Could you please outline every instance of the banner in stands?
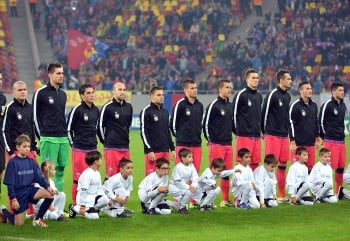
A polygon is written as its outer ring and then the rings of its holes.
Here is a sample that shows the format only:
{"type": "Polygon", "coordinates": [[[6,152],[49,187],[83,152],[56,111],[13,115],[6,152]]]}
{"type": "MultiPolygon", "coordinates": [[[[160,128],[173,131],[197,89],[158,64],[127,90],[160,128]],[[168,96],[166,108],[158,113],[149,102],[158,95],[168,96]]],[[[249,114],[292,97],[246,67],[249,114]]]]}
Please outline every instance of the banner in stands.
{"type": "MultiPolygon", "coordinates": [[[[111,91],[103,90],[97,90],[96,92],[95,90],[94,100],[94,104],[99,107],[100,107],[112,99],[112,95],[111,91]]],[[[67,95],[67,102],[66,106],[68,107],[72,107],[76,105],[81,102],[80,95],[79,97],[79,92],[76,90],[68,90],[66,91],[65,91],[67,95]]],[[[131,98],[132,94],[131,91],[126,91],[126,98],[128,102],[131,102],[131,98]]]]}

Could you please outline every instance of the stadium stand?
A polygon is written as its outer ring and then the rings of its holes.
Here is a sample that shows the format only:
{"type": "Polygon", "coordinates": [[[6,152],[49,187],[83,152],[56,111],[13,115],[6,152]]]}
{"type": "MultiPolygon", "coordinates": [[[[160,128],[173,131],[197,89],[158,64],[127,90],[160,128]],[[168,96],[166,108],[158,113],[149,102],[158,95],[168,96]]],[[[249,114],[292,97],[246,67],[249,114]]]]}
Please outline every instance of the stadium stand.
{"type": "Polygon", "coordinates": [[[333,0],[278,1],[280,11],[276,13],[265,11],[264,16],[246,30],[248,36],[245,40],[237,35],[233,41],[230,36],[244,18],[251,13],[252,1],[224,0],[213,1],[209,0],[168,0],[160,1],[150,0],[118,1],[114,0],[98,1],[81,1],[74,6],[70,0],[57,0],[55,6],[49,9],[46,16],[47,38],[51,43],[56,59],[63,63],[67,63],[67,30],[72,28],[110,45],[106,58],[101,58],[68,73],[70,77],[66,87],[74,90],[82,83],[90,82],[98,89],[110,89],[114,81],[121,80],[127,84],[127,88],[135,90],[139,93],[146,93],[150,85],[157,84],[170,91],[179,89],[181,80],[187,77],[194,78],[204,71],[215,78],[200,80],[199,89],[211,90],[217,78],[224,77],[232,80],[234,89],[240,89],[242,85],[241,77],[245,69],[249,67],[259,70],[261,78],[260,90],[270,90],[274,85],[274,72],[281,67],[291,69],[294,81],[291,92],[297,94],[297,85],[304,79],[312,82],[315,93],[328,91],[332,81],[342,81],[348,87],[350,75],[350,12],[349,1],[333,0]],[[209,68],[215,59],[219,59],[218,64],[209,68]],[[240,7],[244,3],[244,11],[240,7]]]}
{"type": "Polygon", "coordinates": [[[329,91],[331,82],[336,81],[342,81],[348,87],[350,74],[350,10],[349,1],[344,1],[340,0],[334,1],[329,0],[315,1],[305,0],[307,1],[287,1],[291,3],[298,3],[298,5],[290,5],[286,4],[280,8],[281,12],[273,15],[267,12],[264,19],[255,23],[251,28],[247,29],[248,33],[248,39],[238,39],[227,47],[222,53],[220,57],[224,59],[225,65],[223,74],[234,80],[234,87],[239,90],[240,86],[239,77],[246,68],[251,67],[259,70],[261,78],[261,84],[260,89],[270,89],[273,84],[274,73],[277,69],[285,67],[291,70],[294,80],[292,92],[297,94],[297,87],[301,80],[309,80],[313,85],[315,92],[329,91]]]}
{"type": "Polygon", "coordinates": [[[9,22],[6,3],[5,1],[0,1],[0,65],[2,73],[4,78],[4,82],[2,88],[3,91],[7,92],[10,88],[12,84],[17,78],[17,70],[16,59],[14,53],[12,38],[9,22]]]}
{"type": "Polygon", "coordinates": [[[47,28],[47,38],[55,52],[55,57],[58,61],[67,64],[67,33],[70,28],[77,30],[84,34],[97,39],[110,46],[105,58],[100,58],[96,61],[82,66],[77,70],[70,70],[70,80],[67,84],[67,89],[76,89],[80,84],[88,82],[94,85],[98,89],[110,89],[113,81],[122,80],[127,84],[127,88],[136,90],[140,93],[147,92],[150,84],[155,83],[164,87],[169,90],[182,88],[177,80],[187,77],[193,78],[204,70],[223,49],[223,43],[229,35],[240,23],[244,17],[240,10],[239,0],[221,0],[217,1],[201,0],[166,0],[162,1],[148,0],[121,1],[117,0],[95,1],[79,1],[79,5],[75,1],[65,0],[57,0],[54,7],[47,9],[45,24],[47,28]]]}

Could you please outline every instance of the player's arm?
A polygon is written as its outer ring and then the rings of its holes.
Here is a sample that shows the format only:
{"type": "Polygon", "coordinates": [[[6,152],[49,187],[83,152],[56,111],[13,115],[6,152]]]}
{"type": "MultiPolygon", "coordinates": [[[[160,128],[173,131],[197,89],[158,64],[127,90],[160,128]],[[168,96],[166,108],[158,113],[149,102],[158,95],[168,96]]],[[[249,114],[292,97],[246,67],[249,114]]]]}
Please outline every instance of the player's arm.
{"type": "Polygon", "coordinates": [[[5,148],[9,155],[13,157],[12,155],[14,154],[15,150],[13,147],[15,147],[15,141],[14,139],[10,137],[10,133],[11,129],[13,132],[12,121],[12,115],[13,117],[11,105],[8,105],[4,113],[3,124],[2,128],[4,143],[5,141],[5,148]]]}
{"type": "Polygon", "coordinates": [[[293,169],[293,166],[289,168],[288,173],[286,179],[287,186],[287,190],[288,194],[290,194],[292,197],[295,196],[296,193],[295,192],[296,178],[295,180],[296,172],[294,167],[293,169]]]}
{"type": "Polygon", "coordinates": [[[320,145],[320,129],[318,117],[318,111],[316,103],[315,106],[315,135],[316,139],[315,143],[316,149],[319,149],[320,145]]]}
{"type": "Polygon", "coordinates": [[[98,119],[97,135],[101,143],[104,144],[105,139],[105,135],[106,115],[106,108],[107,104],[103,106],[101,110],[99,120],[98,119]]]}
{"type": "Polygon", "coordinates": [[[32,104],[33,112],[33,118],[35,126],[35,133],[38,139],[40,140],[40,128],[41,126],[39,113],[41,112],[41,99],[40,101],[41,95],[39,95],[39,91],[36,91],[33,96],[32,104]]]}
{"type": "Polygon", "coordinates": [[[143,109],[140,114],[140,121],[141,135],[143,142],[145,146],[146,152],[147,153],[153,152],[149,136],[150,127],[151,119],[150,112],[149,114],[148,108],[144,109],[143,109]]]}
{"type": "Polygon", "coordinates": [[[172,177],[172,179],[177,187],[180,189],[189,189],[189,185],[182,179],[179,172],[181,171],[179,170],[178,166],[179,165],[175,166],[172,177]]]}
{"type": "Polygon", "coordinates": [[[67,131],[69,143],[72,147],[73,144],[74,132],[75,126],[75,122],[74,124],[75,119],[74,117],[77,110],[77,109],[75,106],[70,112],[68,116],[67,123],[67,131]]]}
{"type": "Polygon", "coordinates": [[[170,119],[170,129],[174,137],[176,137],[176,134],[177,126],[176,126],[178,118],[179,112],[181,111],[181,107],[179,103],[180,102],[177,102],[172,111],[170,119]]]}
{"type": "Polygon", "coordinates": [[[12,163],[11,159],[7,165],[3,182],[6,186],[7,185],[9,199],[11,200],[11,205],[13,200],[17,201],[16,188],[15,188],[17,172],[14,165],[13,166],[13,161],[12,163]]]}
{"type": "Polygon", "coordinates": [[[233,115],[232,128],[232,132],[236,135],[237,120],[238,108],[239,101],[238,92],[234,97],[232,102],[233,108],[233,115]]]}
{"type": "Polygon", "coordinates": [[[208,140],[206,141],[210,142],[210,136],[209,132],[211,124],[211,116],[214,115],[215,115],[215,101],[214,101],[207,107],[206,112],[204,116],[203,123],[203,129],[204,137],[208,140]]]}
{"type": "Polygon", "coordinates": [[[289,130],[290,146],[291,152],[295,152],[296,148],[295,137],[295,124],[300,118],[298,115],[300,111],[298,109],[295,101],[290,108],[289,115],[289,121],[290,123],[289,130]]]}

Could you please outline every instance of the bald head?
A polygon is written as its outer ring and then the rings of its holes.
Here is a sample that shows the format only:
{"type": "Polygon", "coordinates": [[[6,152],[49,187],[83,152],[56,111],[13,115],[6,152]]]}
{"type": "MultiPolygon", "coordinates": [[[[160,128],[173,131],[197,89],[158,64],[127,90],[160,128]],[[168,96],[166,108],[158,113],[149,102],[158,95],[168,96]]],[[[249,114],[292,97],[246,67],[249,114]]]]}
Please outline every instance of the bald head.
{"type": "Polygon", "coordinates": [[[118,102],[122,102],[125,101],[125,96],[126,98],[125,94],[126,88],[124,83],[120,82],[116,82],[113,86],[113,92],[112,90],[113,96],[118,102]]]}

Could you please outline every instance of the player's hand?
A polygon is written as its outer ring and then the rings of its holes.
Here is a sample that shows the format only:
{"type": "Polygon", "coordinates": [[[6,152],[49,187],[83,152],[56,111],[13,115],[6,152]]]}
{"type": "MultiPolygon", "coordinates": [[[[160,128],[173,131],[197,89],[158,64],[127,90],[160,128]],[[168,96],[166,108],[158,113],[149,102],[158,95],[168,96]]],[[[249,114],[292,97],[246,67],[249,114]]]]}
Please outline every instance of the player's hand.
{"type": "Polygon", "coordinates": [[[121,205],[125,205],[127,202],[128,200],[127,196],[126,198],[124,198],[117,196],[115,199],[115,201],[119,203],[121,205]]]}
{"type": "Polygon", "coordinates": [[[191,192],[192,193],[194,193],[196,189],[194,186],[191,185],[190,184],[189,189],[191,192]]]}
{"type": "Polygon", "coordinates": [[[264,203],[260,203],[260,208],[266,208],[266,205],[264,203]]]}
{"type": "Polygon", "coordinates": [[[296,145],[295,141],[291,141],[290,144],[290,149],[292,153],[295,153],[296,149],[296,145]]]}
{"type": "Polygon", "coordinates": [[[48,187],[47,190],[51,195],[52,196],[54,196],[56,194],[56,190],[55,190],[50,187],[48,187]]]}
{"type": "Polygon", "coordinates": [[[168,186],[159,186],[157,189],[159,193],[168,193],[168,186]]]}
{"type": "Polygon", "coordinates": [[[153,152],[151,152],[146,155],[148,155],[148,159],[151,161],[155,161],[156,160],[155,153],[153,152]]]}
{"type": "Polygon", "coordinates": [[[17,210],[21,207],[20,206],[17,200],[18,199],[12,199],[11,201],[11,205],[12,209],[17,210]]]}

